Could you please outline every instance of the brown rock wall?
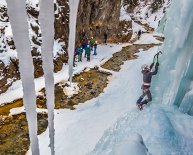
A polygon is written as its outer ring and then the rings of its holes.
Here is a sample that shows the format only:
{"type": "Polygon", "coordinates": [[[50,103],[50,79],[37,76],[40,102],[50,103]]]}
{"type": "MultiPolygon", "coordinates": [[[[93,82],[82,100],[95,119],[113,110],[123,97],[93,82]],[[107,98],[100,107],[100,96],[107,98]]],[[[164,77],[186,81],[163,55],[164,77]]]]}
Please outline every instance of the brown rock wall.
{"type": "Polygon", "coordinates": [[[77,26],[77,43],[79,43],[83,37],[93,37],[100,42],[104,42],[104,33],[107,32],[108,36],[108,41],[112,42],[115,41],[114,39],[119,32],[120,31],[119,26],[119,21],[121,4],[121,0],[110,0],[112,1],[106,0],[80,0],[80,4],[78,13],[77,26]]]}

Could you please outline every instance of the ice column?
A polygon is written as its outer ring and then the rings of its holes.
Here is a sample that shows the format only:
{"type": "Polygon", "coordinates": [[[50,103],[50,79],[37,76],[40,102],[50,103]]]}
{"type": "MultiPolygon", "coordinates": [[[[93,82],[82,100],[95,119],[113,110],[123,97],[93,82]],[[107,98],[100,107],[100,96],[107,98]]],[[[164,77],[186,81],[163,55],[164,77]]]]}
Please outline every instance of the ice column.
{"type": "MultiPolygon", "coordinates": [[[[193,5],[192,0],[176,0],[173,1],[170,9],[166,17],[167,18],[166,27],[164,32],[165,38],[163,49],[163,54],[160,61],[160,68],[158,76],[156,76],[157,80],[153,87],[154,90],[151,92],[154,92],[156,97],[154,101],[157,103],[172,104],[179,106],[184,102],[185,102],[184,97],[186,97],[188,92],[190,88],[189,87],[193,78],[193,71],[192,67],[193,63],[193,28],[192,30],[193,24],[193,13],[192,15],[193,5]]],[[[193,104],[190,101],[189,104],[193,104]]]]}
{"type": "Polygon", "coordinates": [[[47,101],[46,101],[48,112],[48,120],[49,134],[50,140],[51,154],[53,155],[55,154],[54,147],[54,132],[55,134],[54,125],[54,79],[53,72],[54,68],[53,61],[53,55],[54,35],[54,18],[55,20],[54,13],[54,4],[53,0],[40,0],[40,10],[39,19],[42,35],[42,44],[41,51],[43,63],[43,67],[45,82],[46,97],[47,101]]]}
{"type": "Polygon", "coordinates": [[[73,67],[74,52],[75,50],[76,29],[76,21],[79,3],[79,0],[69,0],[70,12],[69,29],[70,33],[69,31],[69,37],[68,50],[69,58],[68,62],[69,66],[69,72],[70,84],[72,83],[73,67]]]}
{"type": "Polygon", "coordinates": [[[36,102],[36,98],[34,80],[34,68],[31,53],[29,37],[27,17],[25,0],[6,0],[7,2],[9,19],[12,27],[13,37],[17,51],[19,60],[19,67],[22,83],[24,96],[23,94],[23,102],[25,107],[27,120],[28,122],[30,140],[32,153],[34,155],[39,155],[39,147],[37,133],[37,121],[36,102]]]}

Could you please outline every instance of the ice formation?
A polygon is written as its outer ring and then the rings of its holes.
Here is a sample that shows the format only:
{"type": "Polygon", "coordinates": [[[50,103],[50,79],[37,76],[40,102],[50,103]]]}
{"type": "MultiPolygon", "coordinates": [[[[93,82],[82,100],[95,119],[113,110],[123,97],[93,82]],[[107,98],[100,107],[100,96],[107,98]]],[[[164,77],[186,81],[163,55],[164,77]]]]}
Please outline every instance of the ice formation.
{"type": "Polygon", "coordinates": [[[41,0],[40,3],[40,10],[39,19],[42,35],[42,42],[41,51],[43,68],[45,81],[46,99],[46,103],[48,111],[48,120],[49,134],[50,140],[51,154],[53,155],[55,154],[54,147],[54,106],[55,102],[54,97],[55,99],[54,89],[55,85],[54,84],[54,75],[53,77],[54,69],[53,61],[54,57],[53,55],[54,37],[54,19],[55,21],[54,12],[54,4],[53,0],[41,0]]]}
{"type": "Polygon", "coordinates": [[[37,155],[39,155],[39,149],[37,133],[37,122],[36,101],[36,97],[34,79],[34,68],[32,59],[31,52],[29,37],[29,33],[27,19],[26,5],[25,0],[21,0],[17,1],[7,0],[8,13],[10,22],[12,27],[13,37],[17,50],[19,61],[19,66],[20,74],[22,82],[24,96],[23,94],[23,102],[25,107],[27,120],[28,121],[29,133],[31,145],[32,154],[37,155]]]}
{"type": "Polygon", "coordinates": [[[68,62],[69,66],[69,75],[70,83],[72,82],[73,68],[73,63],[74,57],[76,36],[75,37],[76,33],[76,21],[79,3],[79,0],[69,0],[70,12],[69,31],[70,29],[69,36],[68,50],[69,58],[68,62]]]}
{"type": "Polygon", "coordinates": [[[159,76],[155,82],[154,85],[155,96],[157,97],[155,102],[159,103],[168,104],[173,104],[177,106],[186,113],[193,114],[192,104],[193,92],[192,94],[193,86],[192,88],[193,70],[192,68],[193,64],[193,28],[192,30],[193,24],[193,16],[192,12],[193,6],[192,0],[186,0],[182,1],[180,0],[172,1],[171,9],[162,21],[162,25],[166,23],[165,32],[164,30],[165,38],[163,49],[163,55],[160,61],[161,63],[159,76]]]}

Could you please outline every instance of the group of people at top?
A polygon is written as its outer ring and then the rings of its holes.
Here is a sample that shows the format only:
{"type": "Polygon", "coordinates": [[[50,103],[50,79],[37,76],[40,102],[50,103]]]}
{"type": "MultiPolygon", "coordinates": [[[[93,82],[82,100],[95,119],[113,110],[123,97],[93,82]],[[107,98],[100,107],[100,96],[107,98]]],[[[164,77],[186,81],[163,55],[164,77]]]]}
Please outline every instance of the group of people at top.
{"type": "MultiPolygon", "coordinates": [[[[89,38],[87,37],[81,41],[83,42],[81,44],[80,42],[79,48],[78,46],[75,50],[74,58],[74,62],[75,62],[77,57],[78,60],[76,61],[80,62],[81,61],[82,63],[82,58],[83,52],[85,52],[84,56],[85,56],[86,59],[87,57],[87,61],[90,61],[90,57],[92,52],[93,52],[93,55],[97,55],[97,45],[98,45],[97,41],[95,41],[93,37],[89,38]]],[[[75,66],[75,63],[74,64],[75,66]]]]}

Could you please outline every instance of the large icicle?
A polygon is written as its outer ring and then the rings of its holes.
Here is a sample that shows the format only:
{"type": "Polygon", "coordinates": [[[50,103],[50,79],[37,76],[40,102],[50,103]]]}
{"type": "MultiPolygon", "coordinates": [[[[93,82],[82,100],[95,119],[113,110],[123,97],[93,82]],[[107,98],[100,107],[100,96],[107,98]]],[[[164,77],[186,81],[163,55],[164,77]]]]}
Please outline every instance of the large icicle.
{"type": "Polygon", "coordinates": [[[76,32],[76,21],[79,3],[79,0],[69,0],[70,12],[69,30],[69,36],[68,50],[69,58],[68,62],[69,66],[69,70],[70,86],[72,82],[73,68],[73,61],[74,57],[75,45],[75,40],[76,36],[75,38],[76,32]]]}
{"type": "Polygon", "coordinates": [[[49,134],[50,140],[51,154],[53,155],[55,154],[54,147],[54,100],[54,79],[53,72],[54,68],[53,61],[53,55],[54,35],[54,4],[53,0],[40,0],[40,10],[39,19],[42,35],[42,46],[41,51],[43,63],[43,68],[44,72],[45,82],[46,96],[47,102],[46,102],[48,110],[48,118],[49,134]]]}
{"type": "Polygon", "coordinates": [[[36,98],[34,80],[34,68],[31,53],[29,37],[28,26],[25,0],[6,0],[7,2],[9,19],[12,26],[13,37],[16,47],[18,55],[19,61],[19,68],[22,82],[24,97],[23,95],[23,100],[26,112],[27,122],[28,120],[29,133],[31,145],[32,154],[35,155],[39,155],[39,147],[37,133],[37,123],[36,102],[36,98]]]}

